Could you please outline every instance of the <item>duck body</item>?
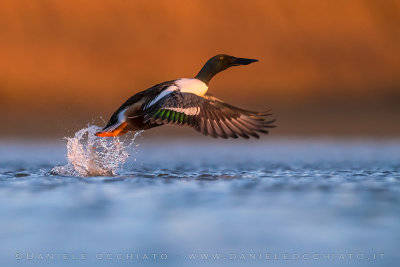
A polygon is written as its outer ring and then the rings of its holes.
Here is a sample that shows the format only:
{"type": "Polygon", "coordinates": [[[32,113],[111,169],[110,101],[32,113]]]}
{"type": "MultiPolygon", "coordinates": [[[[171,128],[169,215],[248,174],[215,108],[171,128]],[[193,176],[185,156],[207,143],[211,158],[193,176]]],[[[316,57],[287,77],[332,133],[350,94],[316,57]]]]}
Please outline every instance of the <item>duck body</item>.
{"type": "Polygon", "coordinates": [[[263,133],[268,133],[267,128],[272,128],[274,120],[266,121],[265,117],[271,115],[267,112],[253,112],[234,107],[216,98],[206,94],[208,89],[209,82],[215,74],[231,66],[236,66],[234,62],[238,65],[246,65],[258,60],[237,58],[226,55],[217,55],[209,60],[198,74],[193,78],[185,78],[173,80],[157,84],[132,96],[114,112],[106,126],[99,132],[95,135],[102,137],[114,137],[122,135],[130,131],[134,131],[145,130],[166,124],[175,125],[189,126],[204,134],[214,137],[230,138],[236,138],[239,136],[246,138],[250,136],[259,137],[256,132],[263,133]]]}
{"type": "Polygon", "coordinates": [[[97,133],[98,136],[107,137],[119,136],[129,131],[135,131],[144,130],[163,125],[144,120],[145,113],[144,111],[149,108],[162,98],[165,96],[174,92],[191,93],[202,96],[206,93],[208,86],[203,82],[194,78],[182,78],[157,84],[150,88],[136,94],[131,97],[116,110],[105,127],[103,128],[102,132],[97,133]]]}

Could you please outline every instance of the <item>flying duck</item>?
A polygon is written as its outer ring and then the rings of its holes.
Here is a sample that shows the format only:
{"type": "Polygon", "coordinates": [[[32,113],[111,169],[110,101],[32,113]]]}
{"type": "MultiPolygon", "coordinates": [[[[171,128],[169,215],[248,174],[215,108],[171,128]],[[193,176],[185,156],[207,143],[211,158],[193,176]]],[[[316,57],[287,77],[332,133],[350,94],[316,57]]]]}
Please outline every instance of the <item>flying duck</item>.
{"type": "Polygon", "coordinates": [[[232,66],[246,65],[259,61],[255,59],[239,58],[223,54],[219,54],[209,59],[197,75],[193,78],[182,78],[161,83],[132,96],[114,112],[106,126],[95,135],[102,137],[114,137],[122,135],[130,131],[144,130],[167,124],[185,126],[189,126],[207,136],[226,138],[237,138],[239,136],[247,139],[251,136],[259,139],[258,133],[268,134],[268,128],[273,128],[272,123],[276,120],[267,120],[270,112],[254,112],[232,106],[206,93],[211,79],[218,73],[232,66]]]}

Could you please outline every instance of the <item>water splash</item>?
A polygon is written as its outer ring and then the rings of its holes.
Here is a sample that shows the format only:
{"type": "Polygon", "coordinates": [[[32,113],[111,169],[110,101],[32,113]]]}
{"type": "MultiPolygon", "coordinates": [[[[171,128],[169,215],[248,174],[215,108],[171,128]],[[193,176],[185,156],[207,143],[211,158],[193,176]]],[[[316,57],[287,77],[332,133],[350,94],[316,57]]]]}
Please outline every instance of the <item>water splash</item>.
{"type": "Polygon", "coordinates": [[[140,135],[142,131],[136,133],[131,141],[127,145],[120,137],[112,138],[104,138],[95,136],[95,133],[102,129],[94,125],[90,125],[87,127],[82,129],[75,133],[74,137],[66,138],[67,142],[67,150],[68,164],[63,166],[55,166],[50,172],[51,174],[83,177],[94,176],[115,176],[118,171],[129,157],[128,148],[132,147],[135,141],[136,137],[140,135]]]}

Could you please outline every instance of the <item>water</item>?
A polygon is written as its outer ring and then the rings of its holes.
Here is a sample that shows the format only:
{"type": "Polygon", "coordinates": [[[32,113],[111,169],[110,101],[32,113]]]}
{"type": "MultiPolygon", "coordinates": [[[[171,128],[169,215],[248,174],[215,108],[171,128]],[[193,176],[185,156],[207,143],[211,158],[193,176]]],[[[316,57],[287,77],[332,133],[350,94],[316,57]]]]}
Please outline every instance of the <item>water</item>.
{"type": "Polygon", "coordinates": [[[0,143],[0,236],[1,240],[0,265],[6,266],[210,266],[397,266],[400,262],[400,150],[400,141],[344,140],[299,140],[265,138],[257,141],[228,141],[205,138],[197,140],[154,140],[141,136],[131,145],[127,139],[109,140],[97,151],[106,152],[100,159],[97,153],[87,154],[95,140],[85,140],[85,130],[71,139],[74,148],[81,147],[81,151],[67,155],[65,140],[57,143],[24,141],[0,143]],[[90,164],[77,164],[77,155],[84,155],[84,160],[98,159],[90,164]],[[119,162],[107,162],[107,153],[116,153],[119,162]]]}
{"type": "Polygon", "coordinates": [[[73,137],[67,138],[67,154],[68,162],[66,165],[56,166],[50,170],[50,174],[56,175],[85,177],[94,176],[113,176],[117,175],[117,172],[125,162],[129,156],[128,149],[133,146],[137,136],[138,136],[143,132],[141,131],[134,134],[134,135],[126,145],[122,139],[127,139],[127,137],[109,138],[100,138],[94,135],[102,129],[94,125],[90,125],[86,128],[84,128],[77,132],[73,137]]]}

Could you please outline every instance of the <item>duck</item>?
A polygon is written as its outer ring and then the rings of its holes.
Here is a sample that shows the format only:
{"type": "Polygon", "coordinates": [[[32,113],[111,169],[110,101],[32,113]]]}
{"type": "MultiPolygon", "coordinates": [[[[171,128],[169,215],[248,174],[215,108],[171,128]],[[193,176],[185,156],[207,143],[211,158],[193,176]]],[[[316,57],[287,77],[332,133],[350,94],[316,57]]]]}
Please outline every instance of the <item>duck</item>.
{"type": "Polygon", "coordinates": [[[207,93],[211,79],[217,74],[233,66],[248,65],[259,61],[257,59],[241,58],[223,54],[219,54],[209,59],[194,78],[182,78],[164,82],[155,85],[130,97],[114,112],[105,127],[94,135],[101,137],[115,137],[120,136],[130,131],[137,131],[146,130],[164,125],[188,126],[207,136],[224,139],[241,137],[247,139],[251,137],[260,138],[260,133],[269,134],[269,128],[274,128],[275,119],[269,119],[271,115],[270,110],[259,112],[251,111],[233,106],[207,93]]]}

